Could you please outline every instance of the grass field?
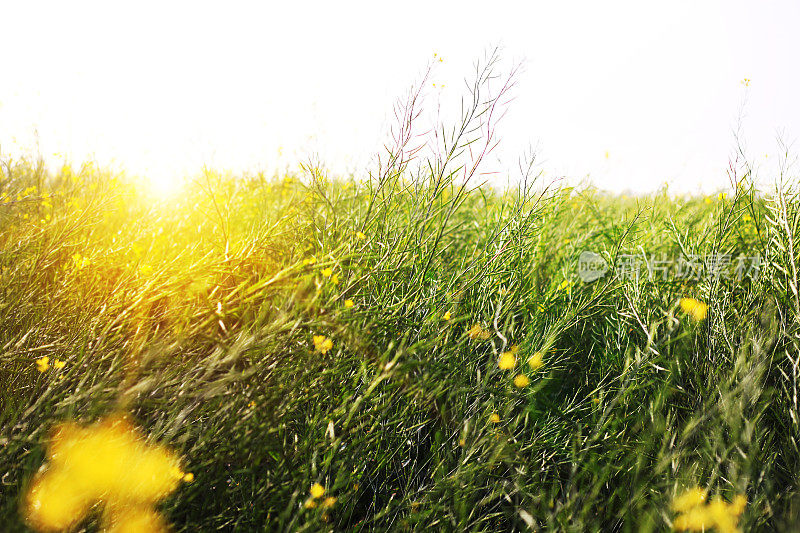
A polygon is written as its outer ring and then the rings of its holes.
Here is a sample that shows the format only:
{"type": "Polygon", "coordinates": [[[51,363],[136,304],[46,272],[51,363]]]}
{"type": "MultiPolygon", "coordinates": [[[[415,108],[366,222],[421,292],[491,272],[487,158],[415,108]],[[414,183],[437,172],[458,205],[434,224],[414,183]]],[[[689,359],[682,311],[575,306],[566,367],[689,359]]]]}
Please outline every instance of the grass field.
{"type": "Polygon", "coordinates": [[[370,178],[330,179],[316,167],[271,178],[205,172],[168,199],[156,199],[139,182],[89,166],[47,172],[35,161],[7,161],[2,167],[0,198],[0,530],[9,531],[63,527],[149,532],[160,519],[175,531],[516,531],[787,530],[800,520],[798,493],[800,338],[798,281],[800,200],[788,179],[771,194],[755,193],[746,161],[733,163],[731,192],[707,197],[678,197],[667,191],[636,198],[547,186],[529,172],[517,188],[501,191],[478,185],[468,166],[454,163],[465,145],[456,130],[451,148],[415,167],[401,130],[398,144],[370,178]],[[611,267],[600,279],[582,281],[579,259],[583,251],[597,253],[611,267]],[[161,479],[168,468],[177,472],[173,482],[161,479]]]}

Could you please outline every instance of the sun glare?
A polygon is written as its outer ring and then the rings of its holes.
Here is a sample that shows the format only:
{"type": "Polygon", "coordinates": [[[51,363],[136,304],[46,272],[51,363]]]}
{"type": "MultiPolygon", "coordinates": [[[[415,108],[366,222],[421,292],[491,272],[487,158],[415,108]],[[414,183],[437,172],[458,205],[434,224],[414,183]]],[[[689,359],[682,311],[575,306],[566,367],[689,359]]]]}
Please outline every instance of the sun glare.
{"type": "Polygon", "coordinates": [[[141,179],[149,193],[159,198],[167,198],[176,195],[181,189],[186,182],[186,178],[182,175],[176,172],[160,171],[145,174],[141,179]]]}

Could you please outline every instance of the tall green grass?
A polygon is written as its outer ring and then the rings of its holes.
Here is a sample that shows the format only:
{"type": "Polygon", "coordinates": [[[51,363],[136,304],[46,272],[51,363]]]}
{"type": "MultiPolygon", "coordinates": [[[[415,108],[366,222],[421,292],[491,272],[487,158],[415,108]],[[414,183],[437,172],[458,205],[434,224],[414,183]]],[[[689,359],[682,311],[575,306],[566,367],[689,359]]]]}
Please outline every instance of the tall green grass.
{"type": "MultiPolygon", "coordinates": [[[[479,162],[494,146],[493,125],[514,76],[486,95],[495,74],[493,62],[477,72],[461,123],[432,137],[436,150],[420,151],[413,125],[421,102],[415,89],[398,107],[398,127],[373,175],[359,179],[330,180],[319,167],[270,178],[260,175],[231,177],[208,170],[170,199],[155,199],[135,182],[90,166],[48,172],[37,161],[7,161],[2,168],[0,215],[0,522],[4,531],[26,530],[18,507],[27,482],[43,463],[49,427],[65,419],[94,420],[112,411],[126,410],[151,438],[179,450],[195,477],[162,505],[175,530],[371,531],[664,530],[672,526],[671,499],[688,487],[700,486],[728,500],[745,493],[748,503],[739,526],[747,530],[787,529],[798,521],[798,376],[800,372],[798,269],[799,192],[788,177],[770,196],[755,193],[746,162],[734,166],[733,193],[724,197],[675,197],[665,190],[648,197],[625,198],[591,190],[545,187],[530,164],[516,187],[501,191],[480,185],[479,162]],[[704,276],[693,279],[608,276],[587,284],[577,277],[577,259],[584,249],[603,255],[612,266],[629,254],[761,256],[764,266],[740,279],[704,276]],[[708,318],[697,323],[679,310],[681,297],[693,297],[709,304],[708,318]],[[331,508],[304,506],[313,482],[338,499],[331,508]],[[515,370],[498,369],[498,356],[515,344],[520,346],[515,370]],[[34,361],[43,356],[67,362],[63,369],[38,372],[34,361]],[[334,347],[324,355],[314,349],[313,335],[330,337],[334,347]],[[490,332],[485,341],[466,334],[475,323],[490,332]],[[544,366],[534,371],[525,361],[540,351],[544,366]],[[530,377],[530,385],[517,389],[512,380],[520,372],[530,377]]],[[[83,524],[97,528],[98,514],[83,524]]]]}

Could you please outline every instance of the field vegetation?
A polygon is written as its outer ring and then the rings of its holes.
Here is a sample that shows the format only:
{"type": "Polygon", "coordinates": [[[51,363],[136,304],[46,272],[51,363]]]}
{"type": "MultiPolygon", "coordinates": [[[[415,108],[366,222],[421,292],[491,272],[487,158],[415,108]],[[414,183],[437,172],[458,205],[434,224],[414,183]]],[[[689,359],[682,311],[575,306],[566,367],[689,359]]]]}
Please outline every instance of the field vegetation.
{"type": "Polygon", "coordinates": [[[513,76],[488,93],[492,62],[477,72],[459,123],[432,133],[424,147],[412,131],[420,100],[415,89],[397,107],[397,125],[371,175],[334,178],[314,164],[275,176],[226,174],[207,170],[170,197],[157,198],[139,181],[86,164],[48,172],[39,160],[5,160],[0,175],[0,522],[2,531],[74,529],[209,531],[517,531],[784,530],[798,522],[800,323],[799,267],[800,201],[788,166],[772,191],[756,191],[746,157],[731,159],[731,189],[709,197],[672,195],[668,189],[636,198],[546,183],[532,160],[510,188],[485,185],[479,163],[495,144],[494,127],[513,76]],[[580,256],[585,250],[601,256],[609,271],[590,282],[581,278],[580,256]]]}

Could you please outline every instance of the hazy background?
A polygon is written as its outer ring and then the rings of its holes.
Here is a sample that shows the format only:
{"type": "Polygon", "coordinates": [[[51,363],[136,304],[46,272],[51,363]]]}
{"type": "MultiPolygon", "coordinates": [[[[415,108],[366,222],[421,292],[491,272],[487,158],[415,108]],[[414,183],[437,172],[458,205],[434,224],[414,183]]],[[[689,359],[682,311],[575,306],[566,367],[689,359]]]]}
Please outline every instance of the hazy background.
{"type": "Polygon", "coordinates": [[[428,106],[457,111],[475,61],[494,45],[502,44],[505,68],[523,60],[526,67],[500,130],[504,143],[488,162],[485,171],[513,169],[528,145],[535,145],[546,177],[574,183],[587,180],[607,190],[650,191],[669,181],[672,191],[715,190],[728,184],[725,169],[735,145],[733,133],[742,109],[742,138],[763,179],[773,179],[779,153],[777,135],[790,144],[800,135],[800,75],[796,66],[800,49],[800,1],[611,2],[589,1],[529,2],[524,9],[511,2],[280,3],[252,2],[4,2],[0,8],[0,149],[4,155],[21,154],[36,146],[49,161],[92,159],[146,175],[165,185],[206,165],[238,171],[285,168],[315,152],[334,174],[363,168],[379,147],[391,119],[392,105],[434,60],[434,71],[425,89],[428,106]]]}

